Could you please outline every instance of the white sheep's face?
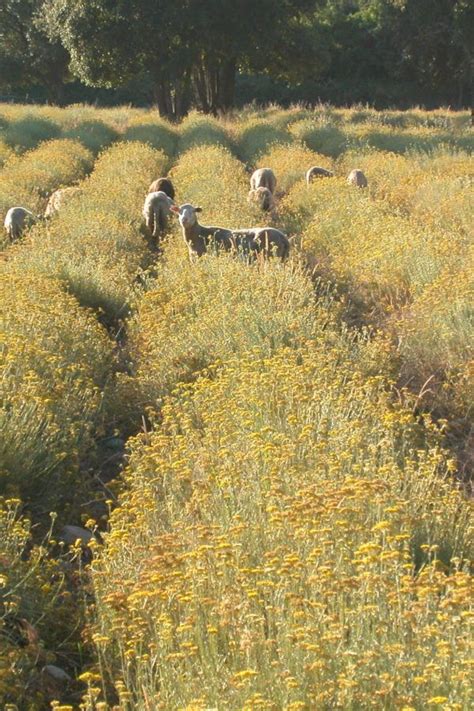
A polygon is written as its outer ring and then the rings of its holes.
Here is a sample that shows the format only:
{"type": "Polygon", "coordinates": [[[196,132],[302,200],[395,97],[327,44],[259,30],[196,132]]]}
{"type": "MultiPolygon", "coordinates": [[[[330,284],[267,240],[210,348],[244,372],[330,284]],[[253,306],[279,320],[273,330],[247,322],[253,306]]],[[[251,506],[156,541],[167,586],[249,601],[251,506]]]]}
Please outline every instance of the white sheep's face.
{"type": "Polygon", "coordinates": [[[190,204],[185,204],[178,207],[171,208],[174,213],[178,215],[180,224],[184,228],[189,228],[197,223],[197,217],[196,213],[201,212],[202,208],[194,206],[190,204]]]}

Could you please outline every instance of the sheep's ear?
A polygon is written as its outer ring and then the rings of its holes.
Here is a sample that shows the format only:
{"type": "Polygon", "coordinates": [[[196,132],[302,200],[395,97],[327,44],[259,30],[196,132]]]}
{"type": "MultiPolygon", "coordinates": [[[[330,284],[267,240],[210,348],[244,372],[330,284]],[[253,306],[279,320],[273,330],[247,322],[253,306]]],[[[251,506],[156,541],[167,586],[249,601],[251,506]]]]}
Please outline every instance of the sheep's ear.
{"type": "Polygon", "coordinates": [[[170,211],[171,211],[176,214],[179,214],[180,210],[179,211],[179,207],[174,204],[173,203],[170,207],[170,211]]]}
{"type": "Polygon", "coordinates": [[[202,212],[202,207],[199,206],[194,208],[194,212],[202,212]]]}

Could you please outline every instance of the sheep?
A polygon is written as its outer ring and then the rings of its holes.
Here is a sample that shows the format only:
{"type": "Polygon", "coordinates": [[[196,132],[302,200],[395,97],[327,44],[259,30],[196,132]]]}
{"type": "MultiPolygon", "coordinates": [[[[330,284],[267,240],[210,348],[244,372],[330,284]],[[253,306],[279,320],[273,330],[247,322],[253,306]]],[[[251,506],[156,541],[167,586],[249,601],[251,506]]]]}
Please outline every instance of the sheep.
{"type": "Polygon", "coordinates": [[[174,201],[175,195],[175,190],[173,185],[170,179],[161,177],[157,179],[152,182],[148,190],[148,193],[157,192],[161,191],[165,193],[169,197],[174,201]]]}
{"type": "Polygon", "coordinates": [[[315,178],[333,177],[334,173],[331,171],[321,167],[317,166],[312,166],[306,173],[306,181],[307,185],[311,184],[315,178]]]}
{"type": "Polygon", "coordinates": [[[173,200],[163,191],[156,191],[148,194],[146,197],[143,209],[143,214],[148,228],[154,238],[158,240],[161,232],[166,231],[170,209],[174,204],[173,200]]]}
{"type": "Polygon", "coordinates": [[[250,181],[251,190],[256,190],[262,187],[267,188],[271,192],[272,196],[275,192],[277,181],[275,176],[273,172],[270,168],[262,168],[255,171],[252,175],[250,181]]]}
{"type": "Polygon", "coordinates": [[[200,225],[196,214],[202,212],[202,208],[187,204],[171,207],[171,211],[178,215],[183,232],[183,236],[189,250],[190,258],[194,256],[201,256],[206,253],[210,242],[214,241],[215,245],[227,251],[237,250],[246,254],[262,252],[266,257],[274,253],[282,259],[286,259],[289,252],[289,242],[285,234],[271,227],[257,228],[242,230],[232,230],[225,228],[200,225]]]}
{"type": "Polygon", "coordinates": [[[171,206],[171,211],[177,215],[182,228],[183,236],[188,248],[190,256],[202,256],[207,250],[208,244],[213,238],[218,245],[222,245],[226,248],[230,248],[232,236],[231,230],[224,228],[199,225],[197,213],[202,212],[202,208],[198,206],[196,207],[188,203],[178,206],[171,206]]]}
{"type": "Polygon", "coordinates": [[[76,186],[72,186],[70,187],[62,188],[55,191],[51,195],[48,201],[47,206],[45,212],[45,217],[48,218],[52,216],[64,206],[64,202],[69,200],[72,196],[80,191],[80,188],[76,186]]]}
{"type": "Polygon", "coordinates": [[[267,227],[257,227],[240,230],[233,230],[232,235],[236,243],[240,243],[244,252],[262,253],[265,257],[274,256],[279,258],[283,261],[288,258],[290,249],[290,243],[285,233],[275,228],[266,226],[267,227]]]}
{"type": "Polygon", "coordinates": [[[353,169],[349,174],[347,179],[347,183],[355,186],[361,188],[367,188],[368,184],[367,178],[361,169],[353,169]]]}
{"type": "Polygon", "coordinates": [[[250,190],[248,196],[248,203],[257,203],[261,210],[267,212],[273,212],[275,209],[275,203],[274,196],[268,188],[264,187],[258,187],[260,188],[250,190]]]}
{"type": "Polygon", "coordinates": [[[22,207],[13,207],[8,210],[5,218],[4,225],[5,229],[10,240],[13,241],[17,239],[22,235],[24,228],[30,226],[35,223],[36,219],[35,215],[27,209],[22,207]]]}

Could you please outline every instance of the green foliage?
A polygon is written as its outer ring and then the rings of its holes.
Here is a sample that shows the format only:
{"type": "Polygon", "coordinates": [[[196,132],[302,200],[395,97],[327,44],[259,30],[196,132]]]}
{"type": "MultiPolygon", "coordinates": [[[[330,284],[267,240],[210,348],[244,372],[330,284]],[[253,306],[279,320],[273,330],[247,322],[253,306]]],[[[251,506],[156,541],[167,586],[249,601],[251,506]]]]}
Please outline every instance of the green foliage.
{"type": "Polygon", "coordinates": [[[101,121],[95,120],[78,122],[68,126],[63,130],[62,135],[65,137],[80,141],[83,145],[95,154],[104,149],[118,137],[117,132],[112,127],[101,121]]]}
{"type": "Polygon", "coordinates": [[[251,120],[238,129],[238,153],[242,160],[251,165],[255,164],[260,155],[268,151],[271,145],[275,143],[288,143],[292,140],[292,136],[283,128],[279,128],[265,120],[251,120]]]}
{"type": "Polygon", "coordinates": [[[292,135],[299,140],[303,142],[312,150],[331,157],[336,157],[346,149],[347,145],[347,138],[341,129],[334,125],[327,125],[316,120],[310,118],[299,121],[292,124],[289,129],[292,135]]]}
{"type": "Polygon", "coordinates": [[[154,148],[162,150],[167,156],[173,156],[176,148],[177,136],[171,125],[164,120],[160,120],[156,117],[152,117],[147,120],[139,119],[129,124],[123,135],[123,140],[130,141],[138,141],[143,143],[147,143],[154,148]]]}
{"type": "Polygon", "coordinates": [[[3,133],[3,140],[18,152],[22,152],[36,147],[40,142],[52,139],[58,137],[60,133],[60,127],[56,124],[46,119],[36,116],[32,113],[16,121],[10,123],[3,133]]]}
{"type": "Polygon", "coordinates": [[[59,42],[51,42],[46,35],[41,18],[45,0],[9,0],[0,3],[0,91],[7,92],[26,89],[33,84],[40,84],[45,86],[48,100],[58,100],[68,75],[68,54],[59,42]]]}
{"type": "Polygon", "coordinates": [[[220,123],[214,118],[202,115],[197,112],[192,112],[183,120],[180,126],[180,136],[178,144],[178,150],[180,154],[194,147],[202,145],[219,145],[226,148],[231,148],[231,141],[226,131],[220,123]]]}

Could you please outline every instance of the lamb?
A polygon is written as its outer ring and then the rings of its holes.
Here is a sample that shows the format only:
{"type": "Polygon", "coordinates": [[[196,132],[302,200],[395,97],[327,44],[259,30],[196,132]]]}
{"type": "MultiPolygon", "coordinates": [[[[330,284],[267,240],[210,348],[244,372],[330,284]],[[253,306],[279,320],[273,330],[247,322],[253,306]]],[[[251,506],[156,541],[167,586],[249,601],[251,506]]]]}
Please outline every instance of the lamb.
{"type": "Polygon", "coordinates": [[[268,227],[258,227],[241,230],[232,230],[232,236],[237,243],[240,240],[243,251],[245,252],[262,253],[265,257],[274,256],[279,258],[283,261],[288,258],[290,250],[290,243],[285,233],[275,228],[266,226],[268,227]]]}
{"type": "Polygon", "coordinates": [[[321,167],[317,166],[312,166],[306,173],[306,181],[307,185],[311,184],[315,178],[333,177],[334,173],[331,171],[321,167]]]}
{"type": "Polygon", "coordinates": [[[350,173],[347,179],[347,183],[355,186],[361,188],[367,188],[368,184],[367,178],[361,169],[353,169],[350,173]]]}
{"type": "Polygon", "coordinates": [[[261,210],[266,212],[270,212],[274,211],[275,207],[275,202],[274,197],[272,193],[268,188],[264,187],[258,187],[260,188],[250,190],[248,196],[248,202],[257,203],[261,210]]]}
{"type": "Polygon", "coordinates": [[[59,189],[53,192],[50,197],[45,212],[45,217],[47,218],[52,216],[64,206],[65,200],[67,203],[72,196],[80,192],[80,188],[76,186],[67,187],[59,189]]]}
{"type": "Polygon", "coordinates": [[[157,179],[152,182],[148,190],[148,193],[157,192],[161,191],[165,193],[169,197],[174,201],[175,195],[175,190],[173,185],[170,179],[161,177],[157,179]]]}
{"type": "Polygon", "coordinates": [[[277,181],[275,176],[273,172],[270,168],[262,168],[255,171],[252,175],[250,181],[251,190],[256,190],[262,187],[268,189],[272,195],[275,193],[277,181]]]}
{"type": "Polygon", "coordinates": [[[158,240],[161,233],[165,231],[167,227],[170,209],[174,204],[173,200],[163,191],[156,191],[148,194],[145,200],[143,210],[143,214],[148,228],[154,238],[158,240]]]}
{"type": "Polygon", "coordinates": [[[22,207],[13,207],[8,210],[5,218],[4,225],[5,229],[10,240],[13,241],[21,237],[22,234],[25,227],[28,227],[35,223],[36,219],[35,215],[27,209],[22,207]]]}
{"type": "Polygon", "coordinates": [[[187,204],[171,207],[171,211],[178,215],[183,232],[183,236],[188,247],[190,257],[206,254],[209,242],[214,241],[215,245],[227,251],[237,250],[246,254],[262,252],[266,257],[274,253],[282,259],[286,259],[289,252],[289,242],[285,234],[271,227],[240,230],[232,230],[225,228],[200,225],[196,214],[202,212],[202,208],[187,204]]]}

